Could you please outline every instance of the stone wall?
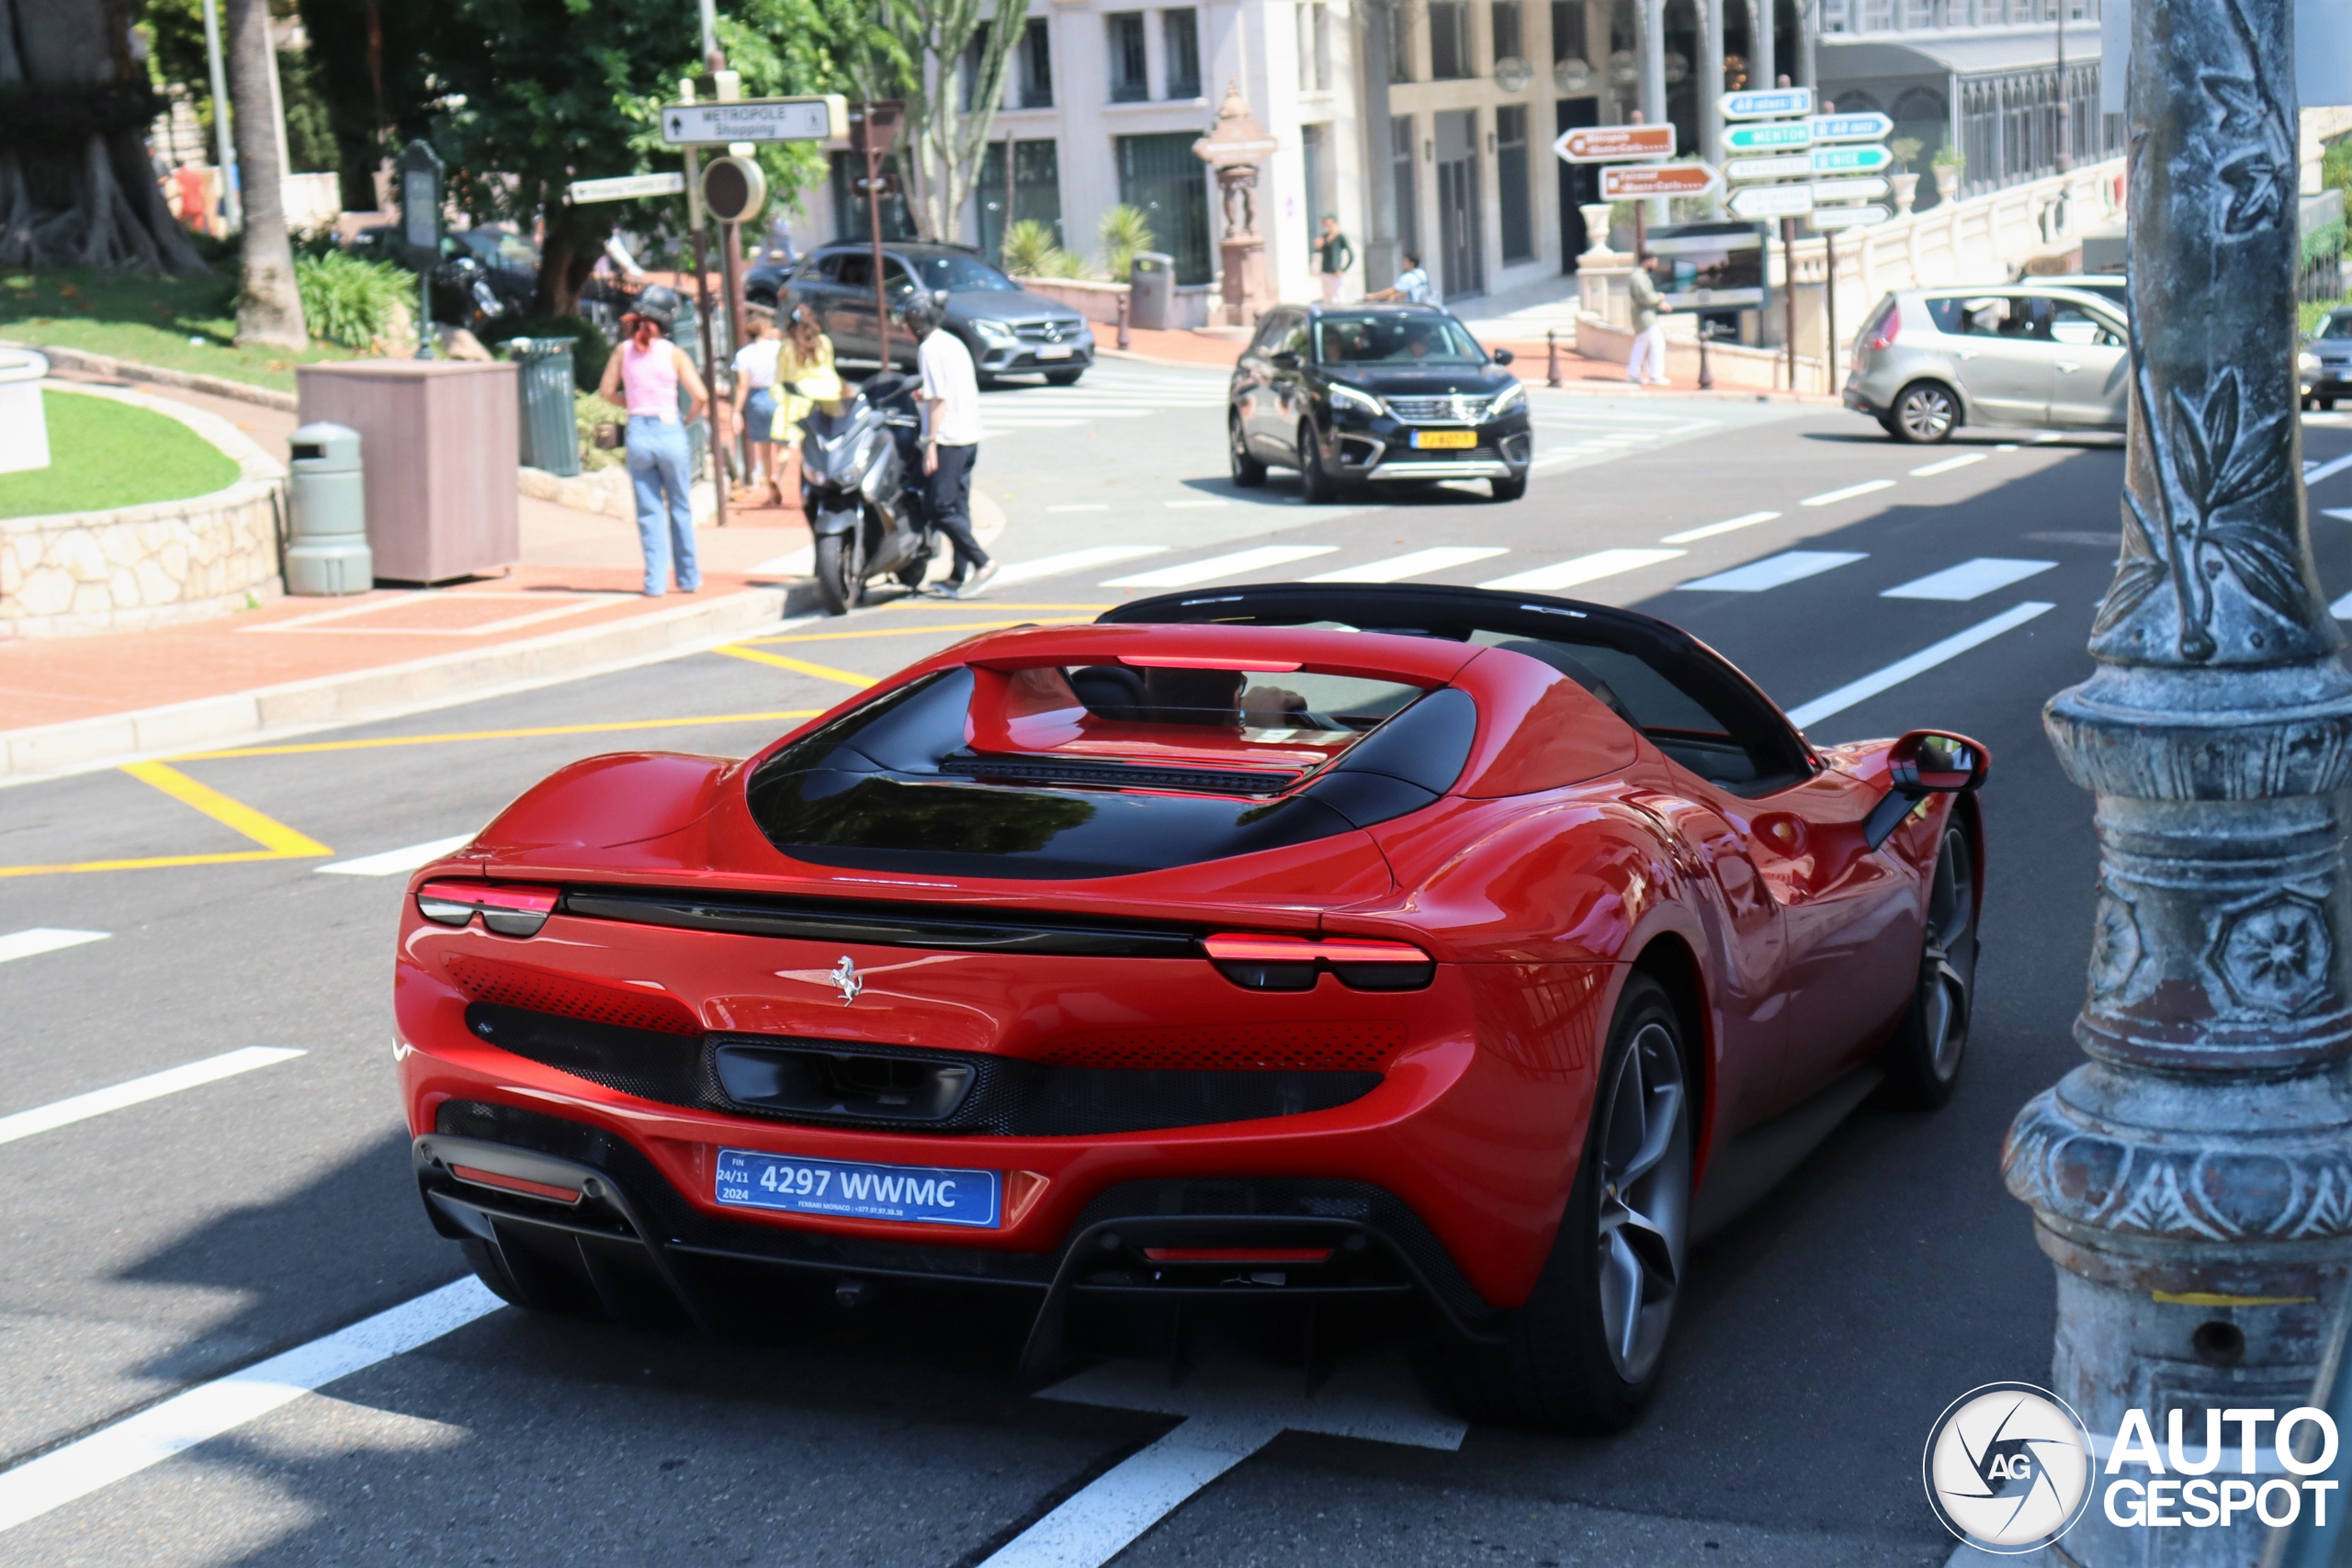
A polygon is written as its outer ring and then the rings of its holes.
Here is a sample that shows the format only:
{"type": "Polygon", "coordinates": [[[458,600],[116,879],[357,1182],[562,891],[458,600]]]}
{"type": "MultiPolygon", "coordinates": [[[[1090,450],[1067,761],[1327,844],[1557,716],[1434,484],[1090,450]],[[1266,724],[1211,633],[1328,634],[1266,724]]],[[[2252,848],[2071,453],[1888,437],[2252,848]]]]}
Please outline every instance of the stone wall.
{"type": "Polygon", "coordinates": [[[239,480],[208,495],[97,512],[0,519],[0,637],[70,636],[132,629],[224,614],[281,595],[278,522],[286,468],[229,423],[185,404],[117,389],[46,383],[71,395],[104,396],[178,420],[239,464],[239,480]]]}

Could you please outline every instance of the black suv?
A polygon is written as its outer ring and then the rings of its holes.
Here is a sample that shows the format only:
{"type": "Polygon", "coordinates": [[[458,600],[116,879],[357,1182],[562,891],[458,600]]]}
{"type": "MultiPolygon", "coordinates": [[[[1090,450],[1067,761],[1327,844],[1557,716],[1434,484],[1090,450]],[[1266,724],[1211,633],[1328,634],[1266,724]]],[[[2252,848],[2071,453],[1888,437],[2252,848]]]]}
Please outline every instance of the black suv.
{"type": "Polygon", "coordinates": [[[1238,486],[1261,485],[1269,464],[1297,468],[1309,503],[1329,502],[1351,482],[1487,479],[1497,501],[1517,500],[1525,491],[1532,440],[1527,401],[1506,349],[1487,355],[1457,320],[1435,306],[1282,306],[1269,311],[1236,367],[1229,392],[1228,439],[1232,476],[1238,486]]]}
{"type": "MultiPolygon", "coordinates": [[[[1065,304],[1031,292],[965,247],[925,242],[885,242],[884,288],[893,310],[917,288],[948,296],[944,325],[964,342],[973,356],[981,387],[1004,375],[1041,374],[1055,386],[1075,384],[1093,361],[1094,339],[1084,319],[1065,304]]],[[[878,362],[872,248],[869,243],[841,241],[816,250],[795,265],[763,264],[744,275],[745,296],[751,303],[772,307],[808,304],[845,364],[878,362]]],[[[899,366],[912,367],[915,346],[894,327],[890,358],[899,366]]]]}

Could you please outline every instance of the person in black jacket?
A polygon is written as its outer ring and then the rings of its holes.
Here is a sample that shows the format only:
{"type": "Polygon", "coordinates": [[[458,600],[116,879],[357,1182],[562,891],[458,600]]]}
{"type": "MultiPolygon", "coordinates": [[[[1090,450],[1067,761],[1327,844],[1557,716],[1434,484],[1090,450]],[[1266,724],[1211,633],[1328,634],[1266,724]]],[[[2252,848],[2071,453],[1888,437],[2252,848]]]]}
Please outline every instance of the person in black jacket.
{"type": "Polygon", "coordinates": [[[1323,299],[1327,304],[1340,301],[1344,275],[1353,264],[1354,254],[1349,241],[1340,229],[1336,213],[1325,213],[1321,220],[1321,234],[1314,247],[1317,260],[1323,299]]]}

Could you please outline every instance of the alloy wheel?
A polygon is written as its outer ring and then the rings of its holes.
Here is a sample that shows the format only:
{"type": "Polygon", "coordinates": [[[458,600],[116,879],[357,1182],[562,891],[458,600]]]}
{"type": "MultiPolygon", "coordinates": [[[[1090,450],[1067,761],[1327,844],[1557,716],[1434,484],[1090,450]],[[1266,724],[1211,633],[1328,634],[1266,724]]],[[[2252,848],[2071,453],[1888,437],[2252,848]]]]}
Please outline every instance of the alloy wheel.
{"type": "Polygon", "coordinates": [[[1968,1036],[1973,988],[1973,953],[1967,951],[1974,942],[1974,888],[1971,853],[1964,833],[1946,831],[1939,854],[1929,897],[1920,1001],[1928,1065],[1939,1082],[1949,1082],[1957,1073],[1968,1036]]]}
{"type": "Polygon", "coordinates": [[[1604,1120],[1595,1146],[1600,1156],[1596,1269],[1602,1328],[1615,1371],[1624,1382],[1636,1382],[1648,1376],[1665,1345],[1679,1289],[1686,1242],[1690,1176],[1687,1104],[1680,1056],[1672,1034],[1662,1023],[1651,1021],[1632,1038],[1595,1110],[1604,1120]]]}
{"type": "Polygon", "coordinates": [[[1908,389],[1901,399],[1895,414],[1905,438],[1923,445],[1940,442],[1949,437],[1957,422],[1957,410],[1951,395],[1940,386],[1924,385],[1908,389]]]}

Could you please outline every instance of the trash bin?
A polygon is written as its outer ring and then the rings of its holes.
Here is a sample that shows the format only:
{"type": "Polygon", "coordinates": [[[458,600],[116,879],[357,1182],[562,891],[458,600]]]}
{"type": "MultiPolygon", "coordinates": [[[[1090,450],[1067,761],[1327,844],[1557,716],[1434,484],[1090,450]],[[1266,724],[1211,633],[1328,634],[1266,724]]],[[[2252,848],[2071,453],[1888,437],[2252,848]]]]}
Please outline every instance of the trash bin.
{"type": "Polygon", "coordinates": [[[1174,279],[1172,256],[1163,253],[1136,252],[1131,265],[1129,322],[1134,329],[1168,331],[1174,326],[1174,279]]]}
{"type": "Polygon", "coordinates": [[[340,595],[369,592],[373,584],[373,557],[366,534],[365,480],[359,432],[340,424],[318,423],[300,426],[290,436],[290,507],[292,537],[285,555],[285,581],[289,594],[340,595]]]}
{"type": "Polygon", "coordinates": [[[508,356],[518,366],[518,423],[520,433],[520,459],[523,464],[561,477],[575,477],[581,470],[574,399],[573,340],[567,338],[517,338],[508,343],[508,356]]]}

